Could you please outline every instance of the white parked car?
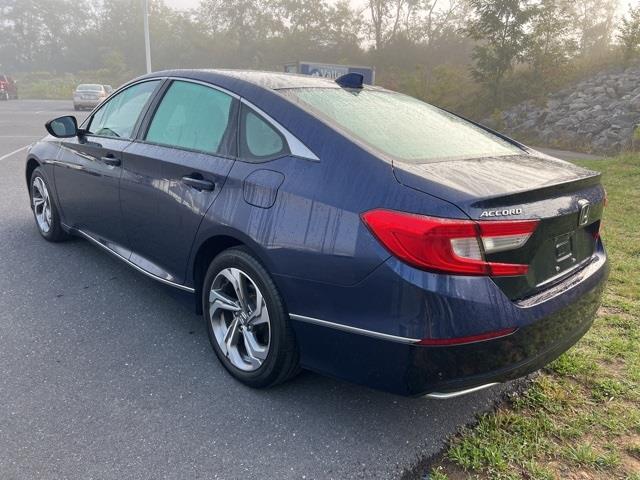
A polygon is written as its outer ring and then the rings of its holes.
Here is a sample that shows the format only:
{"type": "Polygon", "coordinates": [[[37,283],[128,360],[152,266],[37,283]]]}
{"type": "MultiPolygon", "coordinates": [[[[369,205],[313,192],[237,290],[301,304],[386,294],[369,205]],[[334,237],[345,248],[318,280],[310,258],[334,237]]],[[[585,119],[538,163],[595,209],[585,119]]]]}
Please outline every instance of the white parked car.
{"type": "Polygon", "coordinates": [[[79,84],[73,94],[73,103],[75,111],[87,108],[92,109],[106,99],[110,92],[108,90],[105,85],[97,84],[79,84]]]}

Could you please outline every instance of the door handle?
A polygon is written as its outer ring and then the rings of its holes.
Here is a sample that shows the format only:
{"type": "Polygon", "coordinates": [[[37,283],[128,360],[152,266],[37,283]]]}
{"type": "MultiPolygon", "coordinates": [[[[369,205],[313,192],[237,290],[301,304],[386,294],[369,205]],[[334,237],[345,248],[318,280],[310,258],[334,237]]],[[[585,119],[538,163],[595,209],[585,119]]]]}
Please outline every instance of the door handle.
{"type": "Polygon", "coordinates": [[[115,157],[114,155],[109,153],[104,156],[103,156],[99,159],[105,164],[109,166],[118,166],[122,163],[120,159],[115,157]]]}
{"type": "Polygon", "coordinates": [[[195,178],[191,176],[183,176],[182,181],[185,185],[189,186],[197,190],[204,191],[213,191],[215,188],[215,183],[207,180],[195,178]]]}

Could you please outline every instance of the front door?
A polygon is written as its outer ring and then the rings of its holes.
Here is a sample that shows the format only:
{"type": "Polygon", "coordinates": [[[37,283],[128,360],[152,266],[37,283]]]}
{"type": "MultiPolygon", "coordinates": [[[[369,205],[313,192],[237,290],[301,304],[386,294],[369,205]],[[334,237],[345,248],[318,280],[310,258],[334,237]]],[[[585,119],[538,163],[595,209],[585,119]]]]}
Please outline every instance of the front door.
{"type": "Polygon", "coordinates": [[[66,139],[61,144],[61,149],[55,164],[54,177],[64,220],[68,226],[81,230],[120,253],[127,249],[127,239],[122,223],[119,199],[119,185],[122,172],[122,152],[130,143],[135,131],[135,127],[145,106],[160,82],[156,80],[136,84],[119,93],[100,108],[85,123],[85,133],[78,138],[66,139]]]}
{"type": "Polygon", "coordinates": [[[184,277],[193,241],[204,215],[220,191],[233,164],[236,145],[235,121],[238,101],[226,93],[202,84],[176,80],[170,84],[154,113],[150,112],[140,139],[125,149],[123,157],[123,174],[121,182],[121,206],[124,226],[132,249],[131,261],[148,272],[174,283],[188,283],[184,277]]]}

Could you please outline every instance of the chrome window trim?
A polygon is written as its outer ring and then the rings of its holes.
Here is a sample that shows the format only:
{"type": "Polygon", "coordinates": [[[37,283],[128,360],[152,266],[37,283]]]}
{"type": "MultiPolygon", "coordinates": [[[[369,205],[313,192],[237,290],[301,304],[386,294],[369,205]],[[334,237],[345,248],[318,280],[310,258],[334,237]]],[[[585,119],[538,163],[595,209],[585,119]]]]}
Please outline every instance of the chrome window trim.
{"type": "Polygon", "coordinates": [[[414,344],[420,341],[419,339],[404,337],[368,330],[342,324],[335,323],[311,317],[295,314],[290,314],[291,319],[303,322],[317,325],[366,336],[379,339],[405,344],[414,344]]]}
{"type": "Polygon", "coordinates": [[[291,155],[301,158],[313,161],[321,161],[305,144],[270,116],[252,103],[244,98],[240,98],[240,102],[253,110],[261,116],[273,126],[278,131],[282,134],[288,144],[291,155]]]}
{"type": "Polygon", "coordinates": [[[148,141],[144,139],[139,138],[134,140],[137,144],[147,145],[157,147],[159,147],[191,153],[224,159],[233,161],[239,158],[236,156],[225,154],[207,152],[205,151],[176,146],[174,145],[157,143],[148,141]]]}
{"type": "Polygon", "coordinates": [[[217,90],[230,96],[236,99],[241,101],[241,96],[233,92],[222,87],[220,87],[214,84],[203,81],[182,77],[178,77],[171,76],[162,78],[169,80],[177,80],[197,84],[217,90]]]}
{"type": "MultiPolygon", "coordinates": [[[[93,110],[81,124],[81,128],[91,119],[98,108],[105,104],[113,97],[125,89],[144,82],[156,80],[166,81],[167,80],[171,81],[176,80],[193,83],[208,87],[226,94],[234,98],[255,111],[263,117],[277,130],[282,134],[289,147],[291,154],[296,157],[313,161],[321,161],[305,144],[269,115],[249,101],[237,94],[224,88],[208,82],[179,76],[159,76],[157,77],[147,77],[135,82],[124,85],[112,93],[99,105],[93,110]]],[[[134,138],[126,140],[137,141],[134,138]]],[[[96,136],[94,133],[89,135],[96,136]]],[[[105,137],[109,139],[114,137],[105,137]]]]}
{"type": "Polygon", "coordinates": [[[173,282],[157,276],[143,269],[137,265],[108,247],[90,235],[80,229],[64,225],[65,228],[73,232],[78,234],[92,243],[100,247],[115,257],[141,273],[156,281],[190,293],[195,293],[195,288],[189,287],[173,282]]]}

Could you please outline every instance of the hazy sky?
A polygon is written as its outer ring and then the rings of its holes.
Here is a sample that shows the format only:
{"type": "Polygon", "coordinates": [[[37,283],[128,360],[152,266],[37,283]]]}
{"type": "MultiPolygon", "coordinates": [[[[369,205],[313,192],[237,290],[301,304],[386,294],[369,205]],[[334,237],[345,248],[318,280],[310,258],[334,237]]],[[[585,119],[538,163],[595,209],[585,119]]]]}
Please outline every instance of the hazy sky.
{"type": "MultiPolygon", "coordinates": [[[[194,8],[198,6],[201,0],[165,0],[166,4],[174,8],[179,9],[187,9],[194,8]]],[[[361,5],[367,0],[350,0],[352,5],[361,5]]],[[[640,0],[633,0],[636,1],[640,1],[640,0]]]]}
{"type": "Polygon", "coordinates": [[[179,9],[188,9],[197,7],[201,0],[165,0],[166,4],[174,8],[179,9]]]}
{"type": "MultiPolygon", "coordinates": [[[[165,0],[168,5],[174,8],[179,9],[187,9],[194,8],[198,6],[201,0],[165,0]]],[[[622,11],[626,11],[627,5],[630,3],[637,5],[640,4],[640,0],[619,0],[620,5],[622,11]]],[[[350,0],[352,4],[360,6],[364,4],[366,0],[350,0]]]]}

